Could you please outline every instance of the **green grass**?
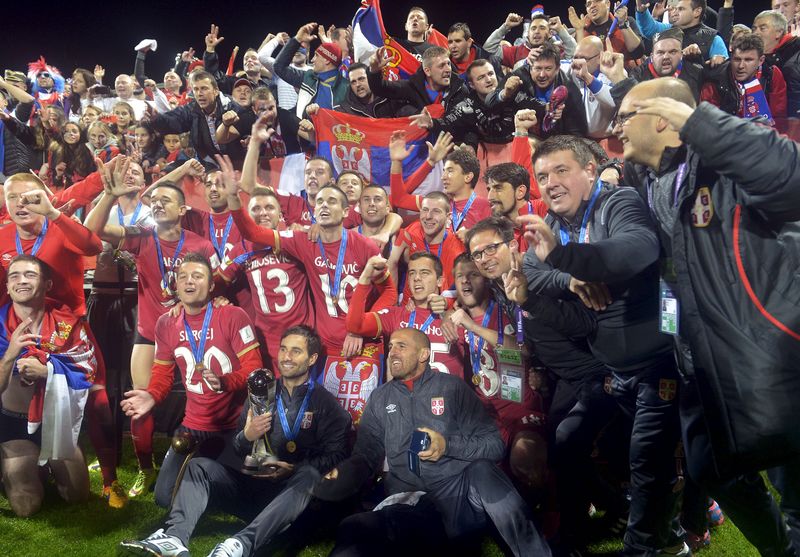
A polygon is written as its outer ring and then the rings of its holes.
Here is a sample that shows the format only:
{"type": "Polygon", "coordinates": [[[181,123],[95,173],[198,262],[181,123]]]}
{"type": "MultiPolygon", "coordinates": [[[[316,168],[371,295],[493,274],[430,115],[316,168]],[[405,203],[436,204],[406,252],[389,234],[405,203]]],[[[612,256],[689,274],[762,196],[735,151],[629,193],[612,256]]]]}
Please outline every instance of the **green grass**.
{"type": "MultiPolygon", "coordinates": [[[[0,495],[0,557],[97,557],[114,555],[119,541],[128,538],[142,538],[160,527],[166,513],[154,504],[152,493],[142,498],[130,501],[126,508],[119,510],[110,509],[100,497],[101,483],[99,474],[92,474],[92,493],[87,504],[68,506],[60,499],[52,486],[48,487],[42,511],[30,519],[21,519],[14,516],[5,498],[0,495]]],[[[201,521],[190,544],[191,555],[204,557],[216,543],[240,529],[243,523],[234,517],[222,514],[210,514],[201,521]]],[[[729,519],[712,533],[712,545],[700,552],[701,557],[757,557],[758,553],[748,544],[729,519]]],[[[309,532],[308,544],[296,554],[305,557],[321,557],[327,555],[333,544],[330,532],[309,532]]],[[[125,437],[124,444],[123,466],[119,470],[120,482],[127,486],[133,485],[136,467],[130,446],[130,439],[125,437]]],[[[588,555],[615,555],[622,547],[619,539],[597,541],[590,548],[588,555]]],[[[500,557],[503,553],[488,536],[481,545],[484,556],[500,557]]],[[[166,447],[165,439],[156,439],[156,449],[163,453],[166,447]]],[[[286,557],[294,553],[283,550],[276,553],[261,553],[286,557]]]]}

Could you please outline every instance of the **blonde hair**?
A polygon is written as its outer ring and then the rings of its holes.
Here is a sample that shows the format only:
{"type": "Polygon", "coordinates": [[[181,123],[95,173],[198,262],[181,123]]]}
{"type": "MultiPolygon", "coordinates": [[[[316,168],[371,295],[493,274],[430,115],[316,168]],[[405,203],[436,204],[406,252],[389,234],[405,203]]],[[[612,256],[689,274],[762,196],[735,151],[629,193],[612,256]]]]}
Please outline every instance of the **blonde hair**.
{"type": "Polygon", "coordinates": [[[35,185],[37,189],[48,191],[43,181],[36,175],[30,172],[19,172],[7,178],[4,184],[4,189],[15,183],[31,183],[35,185]]]}

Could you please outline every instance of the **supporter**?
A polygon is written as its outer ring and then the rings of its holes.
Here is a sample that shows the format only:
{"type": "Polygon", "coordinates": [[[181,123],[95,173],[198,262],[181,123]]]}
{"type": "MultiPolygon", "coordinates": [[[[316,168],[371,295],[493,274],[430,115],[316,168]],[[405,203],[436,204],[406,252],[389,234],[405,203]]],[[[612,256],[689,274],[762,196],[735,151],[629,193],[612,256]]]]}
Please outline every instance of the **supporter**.
{"type": "Polygon", "coordinates": [[[31,162],[32,153],[30,148],[18,137],[6,123],[13,118],[8,111],[8,100],[4,94],[0,93],[0,124],[2,124],[2,130],[0,133],[0,141],[3,147],[2,157],[0,157],[0,179],[5,179],[5,176],[9,176],[21,172],[28,171],[32,165],[31,162]]]}
{"type": "Polygon", "coordinates": [[[25,89],[17,86],[12,81],[0,78],[0,90],[5,91],[6,95],[0,95],[4,97],[3,100],[6,104],[3,111],[8,107],[10,112],[15,113],[17,107],[21,105],[26,111],[20,111],[20,118],[26,121],[28,117],[25,115],[35,101],[34,97],[29,94],[25,89]]]}
{"type": "Polygon", "coordinates": [[[786,83],[779,68],[771,64],[765,64],[764,47],[760,37],[753,34],[743,34],[731,43],[731,59],[707,71],[706,77],[707,81],[701,98],[721,108],[724,112],[745,118],[756,118],[760,117],[774,125],[774,118],[787,118],[787,94],[786,83]]]}
{"type": "Polygon", "coordinates": [[[181,136],[178,134],[164,134],[161,141],[165,151],[165,156],[157,161],[160,166],[165,166],[171,163],[183,163],[189,157],[181,148],[181,136]]]}
{"type": "Polygon", "coordinates": [[[93,156],[103,162],[109,162],[118,155],[120,154],[120,150],[117,138],[109,126],[104,122],[99,120],[94,122],[87,127],[87,134],[88,143],[86,144],[93,156]]]}
{"type": "Polygon", "coordinates": [[[83,109],[81,117],[80,122],[84,129],[88,129],[91,124],[99,120],[103,113],[101,109],[93,105],[89,105],[83,109]]]}
{"type": "Polygon", "coordinates": [[[42,57],[39,61],[29,64],[28,78],[31,83],[31,93],[35,99],[35,106],[28,123],[32,123],[32,118],[48,107],[55,106],[63,109],[65,80],[56,68],[45,63],[42,57]]]}
{"type": "Polygon", "coordinates": [[[397,40],[405,49],[420,61],[425,52],[434,45],[426,40],[432,28],[427,15],[423,8],[415,6],[409,9],[405,25],[406,39],[398,38],[397,40]]]}
{"type": "Polygon", "coordinates": [[[317,388],[310,376],[311,369],[321,355],[321,342],[317,334],[306,325],[286,329],[281,336],[279,356],[281,377],[276,387],[277,407],[264,414],[256,415],[249,404],[245,404],[239,419],[238,433],[226,444],[223,454],[218,460],[196,458],[189,462],[184,479],[177,492],[165,526],[141,541],[123,541],[119,546],[130,553],[145,556],[171,556],[188,553],[188,542],[201,516],[211,503],[231,508],[234,513],[251,521],[245,528],[215,546],[211,554],[217,557],[242,557],[256,554],[303,513],[311,500],[314,488],[320,483],[322,476],[347,456],[347,437],[350,427],[349,417],[325,390],[317,388]],[[246,475],[240,472],[244,458],[262,438],[280,460],[258,475],[246,475]],[[273,421],[275,414],[281,419],[273,421]]]}
{"type": "Polygon", "coordinates": [[[52,189],[64,189],[82,180],[96,170],[94,159],[86,146],[86,134],[75,122],[67,122],[63,125],[61,136],[50,144],[46,172],[40,172],[40,178],[52,189]]]}
{"type": "Polygon", "coordinates": [[[155,112],[165,112],[171,110],[166,97],[157,96],[155,101],[147,101],[135,98],[134,94],[136,87],[136,83],[130,75],[125,74],[121,74],[115,79],[114,90],[117,96],[111,97],[94,97],[91,102],[100,108],[105,112],[112,112],[113,107],[120,101],[126,102],[132,107],[135,120],[139,121],[147,114],[151,114],[155,112]]]}
{"type": "Polygon", "coordinates": [[[394,331],[389,343],[388,367],[393,379],[373,393],[367,405],[352,456],[328,473],[317,492],[318,496],[340,497],[352,493],[378,469],[386,454],[389,471],[385,481],[388,498],[375,511],[349,516],[338,527],[336,545],[330,555],[372,555],[385,550],[390,539],[392,554],[403,554],[421,546],[432,551],[452,551],[458,538],[492,523],[514,555],[550,555],[550,551],[533,524],[530,511],[507,477],[494,463],[503,456],[503,444],[495,426],[480,401],[463,380],[432,371],[429,361],[431,349],[429,341],[422,332],[409,328],[394,331]],[[427,432],[431,446],[419,453],[419,477],[410,469],[407,454],[411,437],[415,431],[427,432]],[[404,492],[415,492],[408,500],[391,496],[404,492]],[[387,406],[396,412],[384,410],[387,406]]]}
{"type": "Polygon", "coordinates": [[[558,51],[550,45],[546,45],[532,52],[529,59],[531,66],[523,66],[513,72],[507,79],[503,89],[498,88],[486,98],[486,103],[490,109],[497,110],[501,106],[510,106],[516,109],[536,109],[539,126],[538,136],[543,138],[559,134],[586,135],[587,125],[581,92],[575,85],[560,69],[560,57],[558,51]],[[552,92],[560,86],[566,87],[568,95],[555,104],[550,103],[552,92]]]}
{"type": "Polygon", "coordinates": [[[463,100],[467,94],[466,88],[460,77],[452,75],[452,68],[449,58],[449,51],[442,47],[432,46],[427,49],[422,57],[420,67],[408,80],[394,81],[383,79],[381,70],[388,64],[391,58],[387,54],[384,47],[379,48],[369,59],[369,71],[368,81],[370,89],[375,95],[403,102],[418,112],[427,107],[433,117],[439,117],[463,100]]]}
{"type": "Polygon", "coordinates": [[[637,25],[638,21],[633,23],[628,17],[628,6],[619,7],[612,15],[610,0],[586,0],[585,5],[587,15],[582,18],[577,16],[574,7],[569,8],[569,19],[575,29],[575,40],[579,42],[586,36],[594,36],[599,38],[605,48],[608,40],[616,53],[623,53],[628,66],[634,66],[645,54],[644,45],[637,25]],[[609,36],[612,26],[614,27],[613,33],[609,36]]]}
{"type": "Polygon", "coordinates": [[[660,329],[674,336],[682,378],[681,416],[689,475],[705,488],[730,516],[742,516],[736,525],[761,554],[788,554],[798,547],[796,457],[786,445],[793,443],[795,410],[791,400],[765,393],[790,390],[797,357],[796,343],[785,343],[786,323],[796,322],[797,303],[764,298],[763,292],[781,292],[783,282],[793,271],[785,249],[793,249],[780,240],[799,210],[796,177],[797,144],[764,127],[732,117],[705,103],[697,108],[682,82],[666,78],[638,85],[624,98],[615,130],[625,146],[625,182],[650,193],[647,198],[658,227],[663,254],[672,264],[662,270],[662,299],[675,300],[679,310],[674,323],[664,322],[660,329]],[[781,463],[771,474],[788,519],[793,549],[789,550],[786,528],[757,470],[781,463]],[[734,251],[710,249],[731,227],[737,232],[734,251]],[[720,282],[722,269],[732,269],[748,287],[743,291],[720,282]],[[720,390],[731,384],[749,393],[748,382],[757,382],[759,395],[743,396],[720,390]],[[722,423],[718,417],[736,407],[736,419],[722,423]],[[672,183],[681,182],[677,204],[673,201],[672,183]],[[760,276],[757,270],[769,268],[772,272],[760,276]],[[757,263],[745,254],[759,254],[757,263]],[[702,177],[694,172],[702,164],[702,177]],[[736,148],[747,144],[747,153],[736,148]],[[686,254],[693,253],[690,266],[686,254]],[[775,232],[762,234],[766,227],[775,232]]]}
{"type": "MultiPolygon", "coordinates": [[[[580,138],[559,135],[538,146],[533,160],[537,181],[551,214],[547,221],[537,216],[519,217],[528,223],[530,248],[525,257],[525,273],[532,293],[558,298],[571,297],[575,291],[582,302],[596,311],[597,330],[589,340],[594,355],[612,371],[611,390],[620,407],[633,421],[629,455],[631,504],[628,523],[623,541],[624,553],[658,552],[689,553],[677,530],[670,527],[675,513],[676,495],[672,488],[676,473],[672,462],[680,434],[677,403],[678,375],[669,338],[659,333],[658,274],[658,239],[645,205],[632,189],[606,187],[598,179],[596,165],[591,152],[580,138]]],[[[528,292],[524,289],[516,302],[524,303],[528,292]]]]}
{"type": "Polygon", "coordinates": [[[187,393],[185,413],[181,424],[174,433],[173,445],[167,452],[155,486],[155,501],[159,506],[170,507],[175,490],[179,487],[179,473],[188,453],[197,448],[196,456],[215,459],[221,454],[220,442],[229,443],[236,431],[236,425],[245,397],[245,390],[248,374],[262,365],[255,330],[243,309],[230,305],[215,308],[211,300],[214,280],[212,267],[205,255],[194,252],[186,254],[177,270],[176,279],[177,296],[182,307],[177,316],[165,314],[158,319],[155,329],[156,351],[150,380],[146,389],[135,389],[127,392],[121,404],[123,411],[135,421],[150,413],[155,406],[165,400],[172,387],[176,366],[187,393]],[[188,447],[175,447],[177,439],[188,441],[188,447]]]}
{"type": "Polygon", "coordinates": [[[114,121],[110,124],[111,132],[117,137],[117,142],[121,152],[128,155],[132,154],[135,144],[135,136],[134,129],[136,124],[132,107],[129,103],[121,101],[114,105],[112,114],[114,121]]]}
{"type": "Polygon", "coordinates": [[[477,59],[483,59],[488,61],[494,68],[496,75],[502,75],[502,60],[498,57],[488,52],[481,47],[474,44],[471,31],[469,27],[466,23],[461,22],[451,25],[448,31],[448,48],[450,52],[450,59],[459,77],[465,80],[468,67],[477,59]]]}
{"type": "Polygon", "coordinates": [[[243,77],[238,79],[234,82],[232,91],[230,95],[231,99],[241,108],[247,108],[251,106],[252,95],[253,91],[253,85],[245,78],[243,77]]]}
{"type": "MultiPolygon", "coordinates": [[[[277,100],[278,104],[282,109],[293,112],[297,104],[298,94],[298,88],[296,88],[279,77],[274,71],[274,65],[275,59],[272,55],[275,49],[279,46],[285,46],[289,40],[288,33],[282,32],[275,35],[269,34],[258,51],[259,59],[264,67],[273,74],[273,80],[274,86],[277,92],[277,100]]],[[[291,65],[299,70],[304,72],[311,68],[307,65],[308,53],[307,47],[301,45],[291,59],[291,65]]]]}
{"type": "Polygon", "coordinates": [[[88,390],[92,385],[96,371],[95,349],[88,336],[81,318],[60,302],[46,298],[53,284],[49,266],[31,255],[16,255],[8,265],[6,286],[11,302],[0,307],[0,339],[2,343],[2,358],[0,362],[0,392],[2,396],[0,439],[3,484],[11,509],[16,516],[27,517],[39,512],[44,498],[44,486],[39,464],[46,464],[53,475],[59,495],[69,503],[85,502],[89,493],[89,479],[83,454],[77,443],[77,436],[83,417],[88,390]],[[54,401],[56,391],[60,398],[54,401]],[[51,396],[45,397],[45,389],[51,396]]]}
{"type": "Polygon", "coordinates": [[[424,333],[431,342],[430,365],[432,370],[464,378],[465,345],[462,338],[451,339],[447,337],[442,315],[447,308],[447,303],[440,294],[442,286],[442,262],[434,255],[424,252],[418,252],[409,257],[407,279],[414,308],[394,306],[375,312],[366,312],[367,299],[375,286],[381,296],[396,299],[396,289],[388,271],[387,261],[378,255],[370,259],[359,277],[347,318],[347,328],[349,332],[366,337],[390,337],[394,331],[406,327],[415,328],[424,333]]]}
{"type": "Polygon", "coordinates": [[[243,89],[249,84],[250,92],[257,87],[269,87],[271,81],[262,76],[262,65],[256,50],[251,48],[246,50],[243,56],[243,62],[244,76],[232,75],[227,75],[221,70],[216,48],[225,38],[219,36],[219,27],[211,23],[210,31],[205,38],[206,49],[203,55],[203,63],[204,69],[215,77],[220,92],[233,96],[234,100],[241,106],[248,106],[250,103],[244,104],[240,101],[244,98],[237,99],[237,88],[241,87],[243,89]],[[241,80],[247,82],[242,84],[241,80]]]}
{"type": "Polygon", "coordinates": [[[295,112],[298,118],[303,118],[307,104],[315,103],[322,108],[330,109],[343,101],[347,94],[348,88],[347,80],[341,75],[338,69],[342,56],[340,47],[334,43],[323,43],[317,47],[312,62],[313,68],[304,71],[290,64],[294,55],[300,47],[301,43],[310,43],[314,37],[313,33],[316,28],[316,23],[310,23],[301,27],[295,36],[288,41],[275,60],[274,69],[275,74],[293,86],[300,89],[295,112]]]}
{"type": "Polygon", "coordinates": [[[535,7],[531,15],[531,20],[524,41],[514,46],[501,44],[503,38],[513,29],[523,23],[523,17],[515,13],[509,13],[504,23],[488,37],[484,44],[483,48],[490,53],[501,57],[503,66],[515,69],[524,63],[532,49],[538,48],[546,44],[555,44],[551,31],[551,21],[553,29],[557,34],[561,44],[556,47],[560,49],[560,55],[565,58],[572,58],[575,47],[575,41],[558,17],[548,18],[541,9],[536,11],[535,7]]]}
{"type": "Polygon", "coordinates": [[[800,39],[789,33],[786,19],[780,14],[773,11],[763,11],[755,19],[753,25],[753,33],[762,39],[767,62],[781,70],[787,85],[787,113],[789,117],[800,117],[800,39]]]}
{"type": "MultiPolygon", "coordinates": [[[[30,167],[39,168],[47,161],[47,149],[50,144],[58,135],[65,120],[63,110],[57,106],[47,106],[34,120],[33,126],[27,125],[17,118],[5,113],[0,118],[11,133],[31,152],[30,167]]],[[[28,120],[23,112],[23,120],[28,120]]]]}
{"type": "MultiPolygon", "coordinates": [[[[171,182],[162,181],[150,190],[150,205],[155,228],[151,228],[140,222],[132,226],[115,225],[108,222],[111,209],[120,197],[140,189],[129,175],[128,169],[132,163],[126,160],[118,160],[104,170],[105,191],[86,220],[87,227],[99,233],[102,239],[134,255],[138,277],[137,291],[138,295],[137,331],[131,356],[131,374],[134,389],[145,389],[149,382],[155,354],[155,330],[157,318],[178,303],[175,294],[175,274],[185,253],[200,252],[210,260],[214,270],[219,264],[215,250],[208,241],[181,227],[181,218],[186,212],[185,199],[182,191],[171,182]]],[[[154,422],[150,414],[131,423],[134,446],[140,470],[128,496],[137,497],[147,492],[157,479],[153,466],[152,441],[154,422]]]]}
{"type": "Polygon", "coordinates": [[[346,96],[340,104],[333,105],[333,109],[344,113],[373,118],[388,118],[408,115],[409,109],[399,110],[398,102],[377,96],[371,91],[368,79],[369,67],[360,63],[354,63],[349,66],[347,76],[350,84],[350,88],[346,96]]]}
{"type": "Polygon", "coordinates": [[[149,122],[144,122],[136,125],[134,129],[135,139],[135,146],[133,151],[140,160],[140,163],[145,173],[147,184],[151,183],[159,160],[164,159],[167,155],[166,149],[163,145],[160,137],[149,122]]]}
{"type": "Polygon", "coordinates": [[[671,27],[679,27],[683,32],[683,48],[695,43],[699,48],[701,57],[704,62],[709,61],[716,66],[729,57],[725,41],[714,29],[702,23],[707,7],[706,0],[678,0],[675,6],[675,22],[667,24],[656,22],[645,5],[644,0],[636,0],[636,21],[640,28],[644,38],[652,38],[657,33],[662,32],[671,27]]]}
{"type": "Polygon", "coordinates": [[[798,15],[800,15],[798,0],[773,0],[772,5],[772,10],[778,11],[780,13],[793,25],[797,24],[798,15]]]}

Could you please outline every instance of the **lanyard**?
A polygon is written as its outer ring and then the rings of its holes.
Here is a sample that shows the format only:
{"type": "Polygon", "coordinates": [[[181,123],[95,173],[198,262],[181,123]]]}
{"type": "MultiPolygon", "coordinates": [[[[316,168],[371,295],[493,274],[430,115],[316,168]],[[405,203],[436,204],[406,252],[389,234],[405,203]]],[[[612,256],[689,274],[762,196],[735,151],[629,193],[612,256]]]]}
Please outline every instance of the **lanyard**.
{"type": "MultiPolygon", "coordinates": [[[[311,395],[314,388],[314,382],[309,380],[307,391],[304,398],[293,425],[290,431],[287,416],[287,411],[283,403],[281,394],[277,395],[276,405],[277,411],[284,434],[287,441],[294,441],[298,435],[304,415],[309,405],[311,395]]],[[[294,452],[291,448],[289,452],[294,452]]]]}
{"type": "Polygon", "coordinates": [[[205,348],[209,326],[213,312],[213,305],[210,301],[206,308],[199,340],[195,342],[193,332],[188,323],[184,313],[184,329],[194,357],[195,365],[195,370],[200,370],[205,369],[204,360],[205,348]]]}
{"type": "MultiPolygon", "coordinates": [[[[154,239],[158,257],[158,262],[162,280],[162,287],[165,293],[169,289],[169,284],[167,278],[167,273],[163,258],[163,256],[160,241],[156,232],[156,229],[152,229],[152,234],[154,239]]],[[[170,271],[174,271],[175,263],[179,256],[185,240],[185,231],[181,229],[181,235],[172,259],[172,264],[170,267],[170,271]]],[[[164,295],[167,297],[168,293],[164,295]]]]}
{"type": "MultiPolygon", "coordinates": [[[[141,201],[139,201],[133,213],[130,224],[132,227],[136,222],[142,207],[141,201]]],[[[118,203],[117,209],[119,224],[124,227],[125,225],[123,212],[121,208],[118,203]]]]}
{"type": "MultiPolygon", "coordinates": [[[[474,375],[480,375],[480,360],[481,352],[485,343],[485,339],[480,336],[476,346],[475,340],[475,336],[473,332],[469,330],[468,334],[468,338],[471,361],[474,375]]],[[[491,300],[485,313],[481,324],[483,328],[487,328],[492,313],[495,302],[491,300]]],[[[500,341],[500,337],[498,337],[498,344],[500,341]]]]}
{"type": "MultiPolygon", "coordinates": [[[[46,218],[43,223],[42,228],[35,241],[30,254],[32,256],[36,256],[36,255],[40,249],[48,230],[48,221],[46,218]]],[[[24,251],[22,247],[21,242],[18,230],[15,234],[16,250],[18,255],[24,254],[24,251]]]]}
{"type": "MultiPolygon", "coordinates": [[[[447,238],[447,231],[445,230],[441,243],[439,244],[437,256],[441,261],[441,256],[444,243],[447,238]]],[[[427,240],[423,237],[423,239],[425,247],[427,253],[431,253],[429,244],[428,244],[427,240]]]]}
{"type": "MultiPolygon", "coordinates": [[[[427,334],[427,330],[435,318],[435,314],[431,313],[425,321],[420,329],[423,333],[427,334]]],[[[416,313],[416,309],[410,313],[408,324],[408,328],[414,328],[415,322],[416,313]]]]}
{"type": "Polygon", "coordinates": [[[453,230],[457,231],[467,216],[468,212],[476,197],[476,193],[473,191],[463,209],[461,213],[457,213],[455,206],[455,202],[453,202],[452,207],[452,220],[453,230]]]}
{"type": "Polygon", "coordinates": [[[217,240],[216,235],[217,230],[213,218],[211,214],[209,214],[209,233],[211,240],[220,260],[222,260],[227,242],[233,223],[233,219],[232,215],[229,215],[224,230],[221,245],[221,247],[217,240]]]}
{"type": "Polygon", "coordinates": [[[308,201],[308,195],[306,191],[305,190],[300,192],[300,194],[304,201],[307,208],[309,212],[310,218],[312,224],[316,224],[316,220],[313,209],[312,208],[308,201]]]}
{"type": "MultiPolygon", "coordinates": [[[[684,162],[679,165],[676,176],[674,188],[674,193],[673,197],[674,207],[678,207],[678,199],[688,167],[688,163],[684,162]]],[[[654,211],[653,190],[652,181],[649,180],[647,189],[648,197],[648,204],[650,207],[651,211],[654,211]]]]}
{"type": "MultiPolygon", "coordinates": [[[[602,186],[602,183],[598,180],[594,191],[589,201],[589,203],[584,213],[580,230],[578,237],[578,243],[588,243],[587,225],[594,206],[600,194],[602,186]]],[[[567,245],[570,241],[569,233],[560,227],[559,229],[562,245],[567,245]]]]}
{"type": "Polygon", "coordinates": [[[523,318],[523,311],[519,306],[515,306],[516,318],[516,338],[518,346],[522,347],[524,343],[523,318]]]}
{"type": "MultiPolygon", "coordinates": [[[[346,229],[342,229],[342,235],[333,279],[330,284],[330,294],[335,304],[338,300],[342,272],[347,244],[347,239],[348,235],[346,229]]],[[[330,281],[330,267],[323,243],[319,237],[317,240],[321,256],[325,264],[326,272],[330,281]]]]}

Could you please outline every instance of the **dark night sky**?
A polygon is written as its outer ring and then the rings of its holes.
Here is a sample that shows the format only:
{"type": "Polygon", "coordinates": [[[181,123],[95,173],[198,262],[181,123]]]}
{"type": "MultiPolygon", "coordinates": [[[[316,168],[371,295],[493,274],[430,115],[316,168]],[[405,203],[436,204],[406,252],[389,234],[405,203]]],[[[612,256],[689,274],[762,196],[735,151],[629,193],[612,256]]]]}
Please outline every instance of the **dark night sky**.
{"type": "MultiPolygon", "coordinates": [[[[293,36],[299,26],[309,21],[341,25],[348,24],[359,5],[358,0],[332,1],[297,0],[257,2],[253,0],[202,2],[115,2],[68,0],[54,5],[16,2],[3,8],[3,29],[0,33],[0,68],[26,69],[26,64],[42,54],[66,74],[80,66],[92,69],[97,62],[107,69],[106,83],[113,83],[113,76],[123,72],[133,72],[134,47],[141,38],[156,38],[159,43],[158,51],[148,56],[148,74],[158,81],[173,63],[175,54],[192,45],[200,56],[204,48],[203,39],[211,22],[218,24],[225,39],[217,51],[225,64],[234,45],[240,45],[239,63],[247,46],[258,46],[268,32],[286,31],[293,36]]],[[[455,21],[466,20],[476,38],[480,43],[502,22],[509,11],[527,14],[533,2],[483,2],[440,0],[433,2],[383,0],[382,10],[387,32],[402,36],[405,16],[410,5],[422,5],[426,9],[434,26],[443,32],[455,21]]],[[[738,0],[736,21],[749,24],[758,11],[768,8],[769,0],[738,0]]],[[[560,15],[565,22],[568,2],[543,2],[548,14],[560,15]]],[[[711,7],[721,5],[722,0],[710,0],[711,7]]]]}

